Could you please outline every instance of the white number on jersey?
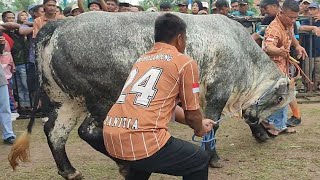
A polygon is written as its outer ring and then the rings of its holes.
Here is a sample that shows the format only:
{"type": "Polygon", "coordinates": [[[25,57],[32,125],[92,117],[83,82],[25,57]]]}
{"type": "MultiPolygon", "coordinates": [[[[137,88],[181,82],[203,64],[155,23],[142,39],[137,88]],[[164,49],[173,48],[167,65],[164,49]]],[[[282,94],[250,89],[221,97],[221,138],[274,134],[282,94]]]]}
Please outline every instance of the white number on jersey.
{"type": "MultiPolygon", "coordinates": [[[[148,107],[156,95],[157,91],[156,86],[158,82],[163,70],[160,68],[152,67],[141,77],[133,84],[131,89],[129,93],[132,94],[136,94],[135,99],[133,103],[140,106],[148,107]]],[[[116,103],[123,103],[125,102],[125,98],[128,93],[124,92],[125,89],[131,84],[132,84],[134,79],[138,72],[138,69],[136,69],[131,72],[119,98],[116,103]]]]}

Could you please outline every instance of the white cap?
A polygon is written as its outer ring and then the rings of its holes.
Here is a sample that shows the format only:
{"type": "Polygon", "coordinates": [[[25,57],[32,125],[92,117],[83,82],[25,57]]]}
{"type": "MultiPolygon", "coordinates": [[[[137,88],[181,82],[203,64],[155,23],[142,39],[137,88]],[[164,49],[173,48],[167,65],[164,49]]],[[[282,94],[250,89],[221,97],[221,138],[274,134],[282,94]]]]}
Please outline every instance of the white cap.
{"type": "Polygon", "coordinates": [[[210,9],[209,8],[209,6],[208,2],[202,2],[203,9],[204,8],[210,9]]]}

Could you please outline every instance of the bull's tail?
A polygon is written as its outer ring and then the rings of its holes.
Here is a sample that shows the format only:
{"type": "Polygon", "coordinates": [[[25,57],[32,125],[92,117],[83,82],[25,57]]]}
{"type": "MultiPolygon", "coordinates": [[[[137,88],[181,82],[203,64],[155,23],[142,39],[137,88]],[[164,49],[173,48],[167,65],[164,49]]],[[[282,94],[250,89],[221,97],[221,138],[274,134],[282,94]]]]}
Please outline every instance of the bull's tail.
{"type": "MultiPolygon", "coordinates": [[[[38,86],[36,92],[34,104],[32,114],[31,112],[30,120],[27,127],[27,130],[17,138],[11,149],[10,154],[9,152],[8,159],[10,164],[13,169],[14,171],[19,164],[18,161],[24,162],[28,162],[30,158],[30,154],[29,147],[32,128],[35,122],[35,114],[37,110],[38,104],[40,98],[41,88],[41,78],[42,74],[40,69],[37,69],[38,75],[38,86]]],[[[36,56],[37,62],[41,61],[42,55],[41,57],[41,52],[46,44],[50,39],[54,32],[59,26],[63,25],[65,21],[63,20],[61,21],[51,22],[49,23],[40,30],[37,36],[36,41],[36,56]]]]}

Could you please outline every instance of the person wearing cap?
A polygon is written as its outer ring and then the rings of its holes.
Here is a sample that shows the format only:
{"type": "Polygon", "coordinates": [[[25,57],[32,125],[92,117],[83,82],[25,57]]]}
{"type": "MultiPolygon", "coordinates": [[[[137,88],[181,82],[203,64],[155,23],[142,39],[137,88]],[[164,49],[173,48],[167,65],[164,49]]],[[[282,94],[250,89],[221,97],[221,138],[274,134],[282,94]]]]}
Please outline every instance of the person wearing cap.
{"type": "Polygon", "coordinates": [[[171,4],[168,2],[164,2],[160,4],[160,11],[171,11],[171,4]]]}
{"type": "Polygon", "coordinates": [[[64,17],[60,15],[56,15],[56,6],[57,1],[55,0],[43,0],[44,15],[35,19],[34,21],[33,28],[33,38],[35,38],[40,29],[49,21],[55,21],[64,17]]]}
{"type": "Polygon", "coordinates": [[[119,2],[119,7],[118,12],[131,12],[131,8],[129,3],[125,2],[119,2]]]}
{"type": "Polygon", "coordinates": [[[199,11],[203,10],[203,6],[201,2],[199,1],[194,1],[192,5],[192,14],[196,15],[200,12],[199,11]]]}
{"type": "Polygon", "coordinates": [[[232,13],[232,15],[237,16],[239,16],[250,17],[254,15],[254,12],[250,11],[248,11],[249,6],[247,5],[249,4],[248,1],[249,0],[240,0],[238,1],[239,3],[239,10],[232,13]]]}
{"type": "MultiPolygon", "coordinates": [[[[96,0],[91,0],[90,2],[89,0],[88,7],[89,11],[101,11],[102,9],[101,4],[96,0]]],[[[80,12],[84,13],[85,11],[83,3],[83,0],[77,0],[77,2],[80,12]]]]}
{"type": "Polygon", "coordinates": [[[74,16],[80,15],[82,13],[78,5],[77,4],[73,4],[71,8],[71,15],[74,16]]]}
{"type": "Polygon", "coordinates": [[[216,4],[215,5],[216,1],[213,1],[211,5],[211,13],[214,14],[218,14],[216,4]]]}
{"type": "Polygon", "coordinates": [[[118,4],[119,4],[118,0],[99,0],[99,2],[101,6],[103,11],[112,12],[117,12],[118,10],[118,4]]]}
{"type": "Polygon", "coordinates": [[[188,13],[188,7],[187,9],[188,3],[186,2],[179,2],[177,6],[179,7],[179,12],[182,13],[188,13]]]}
{"type": "Polygon", "coordinates": [[[239,4],[238,0],[231,0],[231,4],[230,2],[231,8],[231,13],[237,11],[239,11],[239,4]]]}
{"type": "Polygon", "coordinates": [[[217,13],[220,14],[227,16],[228,16],[230,9],[230,8],[229,4],[227,0],[217,0],[215,3],[215,5],[217,9],[217,13]]]}
{"type": "MultiPolygon", "coordinates": [[[[307,43],[304,43],[306,49],[309,54],[310,59],[313,58],[314,60],[315,65],[313,70],[312,71],[314,72],[315,82],[314,86],[316,91],[319,91],[320,89],[320,37],[314,32],[312,36],[312,37],[309,36],[311,35],[306,35],[304,41],[307,43]],[[313,38],[312,39],[312,50],[310,47],[310,38],[313,38]],[[312,57],[310,56],[311,49],[312,51],[312,57]]],[[[315,17],[320,16],[320,13],[319,4],[315,2],[313,3],[311,3],[308,7],[309,16],[313,18],[312,22],[311,23],[309,19],[301,22],[302,25],[310,25],[310,23],[318,28],[320,27],[320,21],[315,17]]],[[[306,71],[311,71],[307,68],[309,67],[309,64],[305,64],[305,66],[307,69],[306,71]]],[[[309,62],[311,61],[307,61],[305,62],[309,62]]],[[[306,72],[307,74],[309,73],[307,72],[306,72]]]]}
{"type": "Polygon", "coordinates": [[[202,4],[203,7],[203,11],[207,12],[205,13],[203,14],[208,14],[209,12],[209,6],[208,2],[203,1],[202,4]]]}
{"type": "Polygon", "coordinates": [[[300,4],[300,15],[307,16],[308,16],[308,6],[313,2],[310,0],[303,0],[300,4]]]}
{"type": "MultiPolygon", "coordinates": [[[[299,10],[299,5],[296,1],[292,0],[285,0],[283,4],[282,10],[277,14],[275,18],[266,29],[264,39],[263,46],[263,50],[269,55],[270,59],[274,61],[280,70],[283,74],[289,76],[289,65],[290,47],[293,46],[295,50],[298,55],[297,58],[300,59],[300,58],[304,59],[308,56],[305,50],[298,42],[293,33],[293,26],[298,18],[299,10]]],[[[266,118],[268,122],[264,122],[265,126],[270,135],[275,136],[284,133],[292,133],[296,132],[296,130],[287,126],[287,116],[288,106],[287,106],[266,118]],[[267,127],[273,123],[273,127],[267,127]]],[[[293,112],[300,109],[297,107],[293,110],[293,112]]],[[[291,101],[290,105],[294,103],[291,101]]]]}
{"type": "Polygon", "coordinates": [[[37,4],[39,5],[31,5],[28,7],[28,11],[31,16],[28,21],[31,22],[33,22],[36,18],[44,15],[44,10],[41,4],[37,4]]]}

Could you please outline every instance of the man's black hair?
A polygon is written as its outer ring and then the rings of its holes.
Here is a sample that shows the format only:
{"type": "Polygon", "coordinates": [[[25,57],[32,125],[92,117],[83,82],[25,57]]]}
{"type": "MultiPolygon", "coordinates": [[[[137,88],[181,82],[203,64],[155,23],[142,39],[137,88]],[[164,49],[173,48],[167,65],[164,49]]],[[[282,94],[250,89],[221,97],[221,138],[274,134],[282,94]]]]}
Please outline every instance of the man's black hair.
{"type": "Polygon", "coordinates": [[[35,5],[31,10],[33,11],[31,12],[35,12],[34,13],[39,11],[40,8],[44,6],[40,5],[35,5]]]}
{"type": "Polygon", "coordinates": [[[225,0],[217,0],[215,4],[216,8],[218,9],[222,9],[224,7],[229,7],[229,3],[225,0]]]}
{"type": "Polygon", "coordinates": [[[12,13],[14,16],[15,14],[11,11],[6,11],[2,13],[2,20],[3,22],[7,14],[12,13]]]}
{"type": "Polygon", "coordinates": [[[240,2],[237,0],[231,0],[231,4],[236,2],[240,2]]]}
{"type": "Polygon", "coordinates": [[[154,36],[155,42],[160,42],[171,43],[174,38],[179,34],[182,33],[186,33],[186,24],[182,19],[175,15],[173,14],[167,13],[165,14],[160,16],[156,19],[155,24],[155,28],[154,32],[155,32],[154,36]]]}
{"type": "Polygon", "coordinates": [[[50,1],[55,1],[57,4],[57,0],[43,0],[43,4],[45,4],[50,1]]]}
{"type": "Polygon", "coordinates": [[[297,2],[294,0],[285,0],[282,7],[283,10],[290,10],[294,12],[299,12],[299,6],[298,2],[297,2]]]}

